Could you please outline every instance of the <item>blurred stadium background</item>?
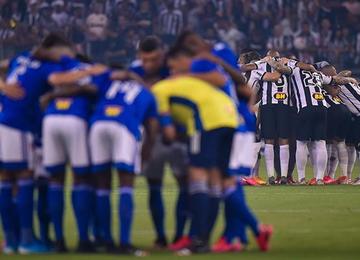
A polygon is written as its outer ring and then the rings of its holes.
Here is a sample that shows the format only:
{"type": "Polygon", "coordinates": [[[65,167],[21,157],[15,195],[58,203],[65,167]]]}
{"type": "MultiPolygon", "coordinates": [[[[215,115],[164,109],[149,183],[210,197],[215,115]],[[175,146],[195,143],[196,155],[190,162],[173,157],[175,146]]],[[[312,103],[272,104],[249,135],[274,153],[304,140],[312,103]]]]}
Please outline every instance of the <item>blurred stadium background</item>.
{"type": "Polygon", "coordinates": [[[98,61],[128,63],[134,59],[137,44],[145,35],[157,34],[169,45],[182,29],[193,29],[210,41],[225,41],[238,53],[245,48],[252,48],[265,55],[266,50],[272,48],[279,50],[283,55],[294,54],[303,61],[312,63],[319,60],[328,60],[339,68],[356,68],[360,63],[360,2],[355,0],[194,0],[53,0],[0,0],[0,58],[7,58],[22,50],[29,49],[36,44],[48,31],[61,31],[74,41],[79,51],[86,53],[98,61]]]}

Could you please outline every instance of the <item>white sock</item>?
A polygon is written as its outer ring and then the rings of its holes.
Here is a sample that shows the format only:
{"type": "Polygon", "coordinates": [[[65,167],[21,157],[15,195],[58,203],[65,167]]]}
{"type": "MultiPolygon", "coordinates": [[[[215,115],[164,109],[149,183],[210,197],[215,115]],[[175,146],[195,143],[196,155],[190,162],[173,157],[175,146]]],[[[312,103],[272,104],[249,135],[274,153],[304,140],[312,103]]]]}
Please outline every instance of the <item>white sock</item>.
{"type": "Polygon", "coordinates": [[[315,159],[314,171],[316,176],[317,181],[318,180],[321,179],[321,181],[324,177],[324,175],[327,163],[327,157],[326,142],[323,140],[319,141],[317,141],[313,142],[313,147],[312,152],[315,159]]]}
{"type": "Polygon", "coordinates": [[[301,181],[304,177],[305,179],[305,172],[307,161],[308,155],[307,146],[307,142],[305,141],[296,141],[296,146],[297,144],[296,151],[296,163],[298,175],[298,180],[301,181]]]}
{"type": "Polygon", "coordinates": [[[336,144],[338,157],[339,165],[341,173],[341,176],[347,176],[348,160],[349,160],[345,142],[343,141],[336,144]]]}
{"type": "Polygon", "coordinates": [[[259,160],[258,158],[253,169],[252,170],[252,177],[259,177],[260,162],[260,158],[259,160]]]}
{"type": "Polygon", "coordinates": [[[338,153],[336,144],[332,144],[331,149],[331,154],[328,154],[328,159],[331,161],[328,161],[329,169],[328,175],[332,178],[334,179],[338,164],[339,160],[338,159],[338,153]]]}
{"type": "MultiPolygon", "coordinates": [[[[313,168],[315,168],[316,162],[316,155],[314,142],[310,142],[307,144],[311,165],[312,163],[313,168]]],[[[316,177],[315,175],[314,177],[316,177]]]]}
{"type": "Polygon", "coordinates": [[[348,162],[347,175],[350,180],[352,176],[352,172],[356,161],[356,150],[354,146],[347,146],[348,158],[348,162]]]}
{"type": "Polygon", "coordinates": [[[268,176],[269,177],[274,177],[274,145],[270,144],[265,144],[264,155],[265,159],[266,169],[268,176]]]}
{"type": "Polygon", "coordinates": [[[281,175],[282,177],[286,177],[288,173],[289,161],[290,154],[289,153],[289,145],[281,145],[280,148],[280,154],[279,152],[280,157],[280,161],[281,175]]]}

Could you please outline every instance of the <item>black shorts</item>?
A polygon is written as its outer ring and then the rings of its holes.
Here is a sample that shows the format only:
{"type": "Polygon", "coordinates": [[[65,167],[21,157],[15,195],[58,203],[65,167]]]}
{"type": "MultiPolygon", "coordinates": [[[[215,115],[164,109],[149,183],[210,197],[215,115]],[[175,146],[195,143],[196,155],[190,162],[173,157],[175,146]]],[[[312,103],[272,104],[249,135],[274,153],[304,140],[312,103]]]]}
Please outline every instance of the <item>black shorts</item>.
{"type": "Polygon", "coordinates": [[[358,146],[358,145],[360,141],[360,116],[356,116],[352,114],[351,119],[349,130],[346,139],[346,143],[358,146]]]}
{"type": "Polygon", "coordinates": [[[309,106],[301,109],[297,116],[297,140],[302,141],[313,141],[326,140],[327,116],[327,111],[326,107],[318,106],[309,106]]]}
{"type": "Polygon", "coordinates": [[[226,127],[224,128],[220,128],[208,131],[202,131],[190,138],[190,143],[188,147],[190,164],[191,166],[203,168],[207,169],[216,168],[220,169],[225,175],[228,171],[229,160],[232,146],[232,142],[235,129],[226,127]]]}
{"type": "Polygon", "coordinates": [[[335,140],[339,141],[343,140],[347,137],[351,122],[352,119],[351,114],[345,105],[341,104],[339,105],[331,106],[327,111],[327,140],[332,141],[330,140],[335,140]]]}
{"type": "Polygon", "coordinates": [[[265,105],[260,107],[260,111],[261,133],[261,138],[266,139],[276,139],[281,138],[285,139],[289,138],[290,130],[290,126],[289,122],[290,116],[291,111],[289,106],[280,104],[278,105],[265,105]]]}

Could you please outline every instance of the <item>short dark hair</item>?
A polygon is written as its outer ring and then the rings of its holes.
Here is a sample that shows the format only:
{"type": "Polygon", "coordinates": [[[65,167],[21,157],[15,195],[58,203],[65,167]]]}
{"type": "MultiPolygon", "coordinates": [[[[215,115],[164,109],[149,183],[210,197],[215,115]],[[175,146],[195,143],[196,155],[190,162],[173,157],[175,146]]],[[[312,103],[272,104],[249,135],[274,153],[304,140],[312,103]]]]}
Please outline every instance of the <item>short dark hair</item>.
{"type": "Polygon", "coordinates": [[[249,63],[253,61],[256,61],[261,59],[261,55],[256,51],[252,50],[251,51],[245,52],[241,54],[244,58],[245,59],[245,63],[249,63]]]}
{"type": "Polygon", "coordinates": [[[186,30],[182,31],[179,35],[176,40],[175,45],[182,46],[188,37],[196,34],[196,33],[190,30],[186,30]]]}
{"type": "Polygon", "coordinates": [[[169,58],[176,58],[182,55],[184,56],[193,57],[194,55],[194,53],[190,50],[189,49],[182,46],[177,45],[173,45],[175,46],[171,47],[167,53],[166,57],[169,58]]]}
{"type": "Polygon", "coordinates": [[[71,42],[62,35],[58,33],[49,33],[43,40],[41,43],[41,47],[45,48],[60,47],[70,47],[71,49],[72,45],[71,42]]]}
{"type": "Polygon", "coordinates": [[[139,51],[144,52],[151,52],[162,48],[162,43],[160,39],[156,36],[148,36],[142,40],[139,45],[139,51]]]}

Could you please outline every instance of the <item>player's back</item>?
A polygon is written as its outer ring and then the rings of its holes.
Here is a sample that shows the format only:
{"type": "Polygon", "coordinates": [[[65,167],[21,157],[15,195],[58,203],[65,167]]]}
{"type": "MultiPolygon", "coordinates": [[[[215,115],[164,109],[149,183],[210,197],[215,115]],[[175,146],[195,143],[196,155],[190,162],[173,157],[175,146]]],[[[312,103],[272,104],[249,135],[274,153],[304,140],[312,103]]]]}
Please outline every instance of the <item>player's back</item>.
{"type": "Polygon", "coordinates": [[[156,116],[156,106],[155,99],[152,94],[136,81],[119,81],[110,79],[110,71],[94,79],[94,82],[98,88],[98,101],[91,121],[106,120],[113,120],[125,125],[132,132],[137,136],[140,136],[139,128],[146,120],[149,117],[156,116]]]}
{"type": "Polygon", "coordinates": [[[188,76],[180,76],[180,77],[164,80],[155,85],[152,90],[157,98],[159,107],[159,112],[170,112],[175,121],[186,127],[189,135],[193,134],[195,130],[209,130],[222,127],[237,127],[238,123],[238,117],[235,104],[224,92],[209,84],[204,81],[188,76]]]}
{"type": "Polygon", "coordinates": [[[48,82],[48,78],[51,73],[60,69],[56,63],[44,62],[31,58],[27,63],[20,63],[15,67],[13,69],[7,78],[7,83],[12,84],[19,84],[21,88],[23,88],[25,93],[24,97],[18,100],[14,100],[7,97],[3,97],[3,114],[1,120],[2,123],[10,126],[16,128],[27,131],[32,131],[39,111],[39,97],[51,88],[48,82]]]}

